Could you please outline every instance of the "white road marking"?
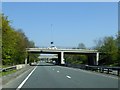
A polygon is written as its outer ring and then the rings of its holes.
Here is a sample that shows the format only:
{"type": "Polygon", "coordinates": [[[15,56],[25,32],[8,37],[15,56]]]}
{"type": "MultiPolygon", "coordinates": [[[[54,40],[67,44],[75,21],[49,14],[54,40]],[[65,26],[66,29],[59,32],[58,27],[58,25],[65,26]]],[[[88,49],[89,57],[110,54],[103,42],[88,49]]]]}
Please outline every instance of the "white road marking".
{"type": "Polygon", "coordinates": [[[35,70],[37,67],[37,65],[31,72],[24,80],[17,88],[16,90],[20,90],[20,89],[25,83],[29,78],[35,70]]]}
{"type": "Polygon", "coordinates": [[[58,71],[57,71],[58,73],[60,72],[58,71]]]}
{"type": "Polygon", "coordinates": [[[85,70],[79,69],[75,68],[77,69],[74,68],[64,67],[61,68],[64,68],[69,69],[81,72],[82,70],[82,72],[92,74],[105,77],[109,78],[118,79],[118,77],[116,76],[112,76],[105,74],[94,72],[85,70]]]}
{"type": "Polygon", "coordinates": [[[67,75],[66,77],[70,79],[71,79],[71,77],[67,75]]]}
{"type": "Polygon", "coordinates": [[[52,70],[54,70],[53,68],[52,70]]]}

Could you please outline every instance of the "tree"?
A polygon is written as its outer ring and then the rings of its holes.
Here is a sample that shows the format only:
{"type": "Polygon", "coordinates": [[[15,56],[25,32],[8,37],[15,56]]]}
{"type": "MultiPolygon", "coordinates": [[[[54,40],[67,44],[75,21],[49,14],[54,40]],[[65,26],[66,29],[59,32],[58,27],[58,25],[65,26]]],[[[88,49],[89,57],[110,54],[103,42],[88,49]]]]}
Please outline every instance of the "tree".
{"type": "Polygon", "coordinates": [[[77,48],[80,49],[86,49],[86,47],[83,43],[79,43],[77,48]]]}
{"type": "Polygon", "coordinates": [[[117,35],[117,39],[118,51],[118,64],[120,67],[120,30],[119,30],[117,35]]]}
{"type": "Polygon", "coordinates": [[[13,62],[12,56],[13,57],[15,53],[15,48],[14,48],[16,43],[15,42],[16,37],[15,39],[15,33],[13,29],[12,28],[9,23],[11,22],[9,21],[8,21],[7,17],[3,16],[2,17],[2,52],[3,64],[6,64],[7,61],[9,62],[7,64],[12,64],[13,62]]]}
{"type": "Polygon", "coordinates": [[[103,53],[104,53],[106,54],[101,57],[103,59],[101,59],[103,64],[108,65],[116,65],[118,60],[117,57],[118,53],[117,55],[118,50],[117,45],[117,41],[114,37],[110,36],[109,37],[105,37],[101,40],[99,40],[97,46],[96,44],[96,49],[99,49],[97,50],[103,53]],[[98,45],[99,43],[99,47],[98,45]]]}
{"type": "MultiPolygon", "coordinates": [[[[36,62],[40,59],[38,57],[41,55],[39,54],[30,53],[29,56],[30,57],[29,60],[31,62],[37,61],[36,62]]],[[[28,47],[30,48],[34,48],[35,47],[35,43],[33,41],[29,41],[29,43],[28,47]]]]}
{"type": "MultiPolygon", "coordinates": [[[[24,63],[26,56],[27,58],[26,48],[31,47],[35,47],[35,45],[33,41],[29,41],[25,34],[24,33],[21,29],[17,30],[13,28],[10,24],[10,22],[6,16],[2,15],[2,28],[1,26],[2,30],[2,59],[3,57],[2,64],[5,65],[12,65],[24,63]]],[[[37,57],[38,59],[38,55],[31,55],[34,59],[38,60],[37,57]]]]}
{"type": "Polygon", "coordinates": [[[2,65],[2,14],[0,14],[0,65],[2,65]]]}
{"type": "Polygon", "coordinates": [[[88,62],[87,63],[88,59],[86,55],[73,55],[69,54],[71,55],[65,55],[65,59],[67,63],[72,64],[87,64],[88,62]]]}
{"type": "Polygon", "coordinates": [[[98,40],[94,40],[94,43],[97,45],[93,48],[99,50],[101,49],[99,48],[101,48],[103,44],[103,40],[101,38],[98,40]]]}
{"type": "MultiPolygon", "coordinates": [[[[72,54],[68,55],[65,55],[65,59],[67,63],[74,64],[87,64],[88,63],[88,59],[86,55],[77,55],[72,54]]],[[[86,49],[86,47],[83,43],[79,43],[77,48],[75,47],[71,49],[86,49]]]]}

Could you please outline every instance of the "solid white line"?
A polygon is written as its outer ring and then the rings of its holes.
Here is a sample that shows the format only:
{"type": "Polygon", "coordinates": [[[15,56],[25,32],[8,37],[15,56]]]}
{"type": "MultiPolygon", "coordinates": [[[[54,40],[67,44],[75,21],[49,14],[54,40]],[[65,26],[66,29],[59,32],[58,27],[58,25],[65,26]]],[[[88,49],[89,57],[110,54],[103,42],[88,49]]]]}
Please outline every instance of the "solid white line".
{"type": "Polygon", "coordinates": [[[25,83],[29,78],[35,70],[37,67],[37,65],[31,72],[24,80],[18,87],[16,90],[20,90],[20,89],[25,83]]]}
{"type": "Polygon", "coordinates": [[[70,79],[72,78],[69,76],[65,76],[70,79]]]}

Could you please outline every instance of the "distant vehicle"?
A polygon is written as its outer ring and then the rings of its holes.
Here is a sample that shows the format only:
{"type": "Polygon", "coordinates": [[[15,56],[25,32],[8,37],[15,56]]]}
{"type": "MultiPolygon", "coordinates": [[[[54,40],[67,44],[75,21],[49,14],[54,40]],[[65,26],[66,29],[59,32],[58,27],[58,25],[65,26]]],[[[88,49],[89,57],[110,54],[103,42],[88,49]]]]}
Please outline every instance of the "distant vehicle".
{"type": "Polygon", "coordinates": [[[49,49],[57,49],[57,47],[53,46],[49,47],[47,48],[49,49]]]}
{"type": "Polygon", "coordinates": [[[35,62],[31,62],[30,65],[31,66],[37,65],[37,63],[35,62]]]}
{"type": "Polygon", "coordinates": [[[52,63],[52,60],[47,60],[46,63],[52,63]]]}
{"type": "Polygon", "coordinates": [[[56,64],[56,61],[52,61],[53,64],[56,64]]]}

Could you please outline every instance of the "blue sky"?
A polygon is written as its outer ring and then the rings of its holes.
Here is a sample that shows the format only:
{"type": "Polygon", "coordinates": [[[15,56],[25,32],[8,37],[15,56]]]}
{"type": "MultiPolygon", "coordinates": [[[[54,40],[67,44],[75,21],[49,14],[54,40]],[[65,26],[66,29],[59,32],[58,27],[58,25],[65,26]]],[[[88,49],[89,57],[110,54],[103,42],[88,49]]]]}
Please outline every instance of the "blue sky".
{"type": "Polygon", "coordinates": [[[17,29],[22,29],[25,33],[27,37],[35,42],[36,46],[46,46],[50,46],[50,42],[53,41],[56,46],[67,47],[77,47],[79,43],[84,43],[87,47],[91,47],[95,45],[94,40],[101,38],[105,36],[115,36],[118,30],[118,3],[116,2],[109,2],[103,3],[97,2],[95,3],[89,2],[82,3],[84,2],[75,3],[71,2],[63,3],[52,3],[54,2],[47,3],[37,2],[35,3],[31,2],[24,3],[26,2],[20,2],[16,3],[10,2],[2,3],[2,9],[4,14],[9,17],[9,20],[11,20],[11,25],[17,29]],[[51,24],[53,24],[53,26],[51,29],[51,24]]]}

